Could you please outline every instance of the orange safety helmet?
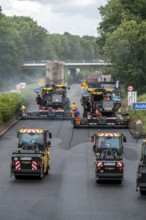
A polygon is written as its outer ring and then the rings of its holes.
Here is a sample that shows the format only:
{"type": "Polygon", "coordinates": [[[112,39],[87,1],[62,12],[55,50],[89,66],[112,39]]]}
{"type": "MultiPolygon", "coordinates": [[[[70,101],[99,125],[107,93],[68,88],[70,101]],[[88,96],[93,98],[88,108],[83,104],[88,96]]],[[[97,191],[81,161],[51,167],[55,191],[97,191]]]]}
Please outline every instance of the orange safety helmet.
{"type": "Polygon", "coordinates": [[[98,109],[96,109],[95,114],[98,116],[100,113],[98,109]]]}

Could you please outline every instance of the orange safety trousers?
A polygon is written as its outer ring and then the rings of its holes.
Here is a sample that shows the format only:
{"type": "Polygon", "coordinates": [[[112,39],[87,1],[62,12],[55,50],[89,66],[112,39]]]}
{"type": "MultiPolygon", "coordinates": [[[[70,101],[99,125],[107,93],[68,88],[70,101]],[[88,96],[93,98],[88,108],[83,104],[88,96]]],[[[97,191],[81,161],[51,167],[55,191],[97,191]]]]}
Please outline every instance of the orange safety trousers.
{"type": "Polygon", "coordinates": [[[80,123],[80,116],[76,116],[75,119],[76,124],[79,125],[80,123]]]}

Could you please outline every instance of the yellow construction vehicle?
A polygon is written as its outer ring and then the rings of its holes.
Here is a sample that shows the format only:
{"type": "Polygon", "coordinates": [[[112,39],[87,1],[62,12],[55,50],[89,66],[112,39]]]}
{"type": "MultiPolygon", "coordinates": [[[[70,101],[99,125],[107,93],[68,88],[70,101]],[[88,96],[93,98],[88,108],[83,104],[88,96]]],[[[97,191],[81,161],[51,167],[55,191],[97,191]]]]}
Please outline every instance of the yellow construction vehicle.
{"type": "Polygon", "coordinates": [[[80,119],[80,123],[76,124],[75,120],[72,121],[74,128],[79,128],[77,127],[84,128],[96,127],[99,128],[127,128],[129,123],[129,115],[125,112],[123,112],[119,113],[118,110],[121,106],[121,102],[117,102],[113,99],[113,95],[112,90],[108,89],[97,88],[97,89],[92,88],[88,88],[86,92],[88,94],[83,93],[81,100],[81,103],[84,109],[83,114],[83,118],[80,119]],[[95,113],[98,111],[98,114],[95,113]]]}
{"type": "Polygon", "coordinates": [[[41,129],[35,129],[23,128],[19,130],[18,129],[17,135],[18,141],[18,145],[16,150],[13,150],[11,158],[11,175],[13,174],[17,180],[20,176],[38,176],[43,179],[44,174],[48,174],[50,167],[50,153],[48,149],[51,145],[51,141],[47,139],[52,138],[52,134],[47,130],[41,129]]]}
{"type": "Polygon", "coordinates": [[[141,195],[146,194],[146,139],[144,139],[141,146],[141,156],[140,161],[138,167],[137,173],[136,184],[136,191],[140,191],[141,195]]]}
{"type": "Polygon", "coordinates": [[[58,119],[71,119],[70,105],[70,101],[68,97],[67,96],[67,89],[70,87],[68,87],[64,84],[58,84],[56,85],[47,85],[39,90],[40,94],[37,93],[36,102],[39,107],[39,110],[37,111],[26,112],[25,116],[21,117],[21,119],[51,119],[49,120],[58,119]]]}
{"type": "Polygon", "coordinates": [[[126,138],[123,134],[119,133],[106,133],[99,131],[96,135],[92,136],[91,137],[91,143],[92,141],[94,143],[93,147],[94,157],[95,171],[95,175],[96,181],[97,183],[102,180],[118,180],[120,184],[121,183],[123,179],[124,175],[124,171],[123,152],[123,142],[126,142],[126,138]]]}

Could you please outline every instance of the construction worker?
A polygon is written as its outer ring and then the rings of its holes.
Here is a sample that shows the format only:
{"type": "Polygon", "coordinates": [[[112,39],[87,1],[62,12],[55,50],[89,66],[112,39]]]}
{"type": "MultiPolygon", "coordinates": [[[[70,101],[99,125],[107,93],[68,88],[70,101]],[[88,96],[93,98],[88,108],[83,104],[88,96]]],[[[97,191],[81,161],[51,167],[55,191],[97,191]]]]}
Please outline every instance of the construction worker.
{"type": "Polygon", "coordinates": [[[26,113],[26,107],[23,105],[21,105],[20,108],[20,113],[23,117],[26,113]]]}
{"type": "Polygon", "coordinates": [[[42,99],[40,95],[38,93],[38,96],[36,98],[36,102],[38,105],[42,105],[42,99]]]}
{"type": "Polygon", "coordinates": [[[85,101],[85,108],[88,112],[90,109],[90,102],[87,98],[85,101]]]}
{"type": "Polygon", "coordinates": [[[75,103],[73,101],[73,103],[70,108],[71,108],[72,117],[74,117],[75,109],[76,111],[77,107],[75,103]]]}
{"type": "Polygon", "coordinates": [[[101,116],[100,115],[100,112],[97,108],[95,111],[96,118],[97,117],[101,116]]]}
{"type": "Polygon", "coordinates": [[[88,99],[86,99],[84,100],[83,109],[84,109],[83,113],[83,117],[85,117],[86,118],[88,113],[90,112],[90,103],[88,99]]]}
{"type": "Polygon", "coordinates": [[[80,124],[80,113],[78,109],[76,107],[76,110],[74,112],[74,116],[76,124],[80,124]]]}
{"type": "Polygon", "coordinates": [[[121,114],[122,112],[122,108],[120,106],[117,111],[118,114],[121,114]]]}

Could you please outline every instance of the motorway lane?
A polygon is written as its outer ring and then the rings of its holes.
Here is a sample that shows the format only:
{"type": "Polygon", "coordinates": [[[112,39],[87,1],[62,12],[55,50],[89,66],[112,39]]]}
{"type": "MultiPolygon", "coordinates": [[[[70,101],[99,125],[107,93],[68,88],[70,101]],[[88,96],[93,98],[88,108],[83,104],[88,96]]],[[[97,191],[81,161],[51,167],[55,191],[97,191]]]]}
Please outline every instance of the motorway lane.
{"type": "MultiPolygon", "coordinates": [[[[102,220],[138,220],[136,219],[144,220],[146,217],[145,206],[146,200],[146,196],[140,196],[140,194],[135,192],[135,181],[136,171],[140,154],[140,144],[138,143],[132,138],[127,130],[116,130],[125,133],[128,142],[124,144],[125,178],[125,179],[122,185],[110,183],[106,184],[96,184],[94,170],[92,145],[89,141],[89,136],[96,133],[98,129],[73,129],[70,121],[49,121],[34,120],[30,121],[20,121],[0,138],[0,171],[1,175],[0,180],[0,220],[13,220],[26,219],[30,220],[34,219],[39,220],[46,220],[50,219],[57,220],[78,220],[82,219],[86,220],[90,219],[93,220],[97,219],[102,220]],[[34,128],[42,128],[49,129],[53,135],[51,153],[51,165],[50,174],[42,180],[34,179],[25,179],[17,180],[13,177],[10,178],[10,158],[12,150],[17,145],[16,134],[17,130],[23,126],[34,128]]],[[[80,95],[80,90],[75,88],[76,93],[73,97],[77,100],[77,95],[80,95]]]]}
{"type": "MultiPolygon", "coordinates": [[[[95,187],[97,187],[97,192],[95,195],[95,191],[91,186],[90,191],[90,195],[93,201],[96,199],[97,203],[96,204],[92,203],[92,207],[93,213],[94,213],[98,205],[98,212],[96,213],[97,219],[107,219],[107,215],[109,220],[110,219],[129,219],[131,220],[142,219],[142,220],[146,218],[146,214],[144,210],[146,199],[146,198],[141,196],[137,193],[135,192],[135,188],[136,172],[138,163],[140,156],[140,144],[137,144],[135,140],[131,138],[129,132],[125,130],[123,130],[122,131],[125,135],[126,132],[127,139],[127,143],[124,144],[124,154],[125,174],[124,181],[122,185],[110,184],[99,184],[95,187]],[[97,199],[96,196],[99,196],[100,200],[97,199]]],[[[122,130],[118,130],[115,130],[117,131],[117,132],[122,130]]],[[[94,219],[95,216],[92,218],[94,219]]]]}

